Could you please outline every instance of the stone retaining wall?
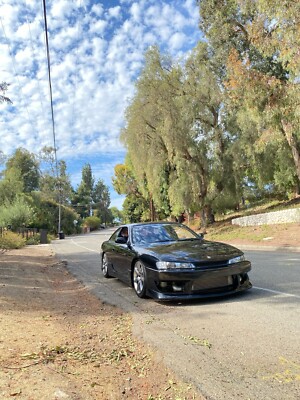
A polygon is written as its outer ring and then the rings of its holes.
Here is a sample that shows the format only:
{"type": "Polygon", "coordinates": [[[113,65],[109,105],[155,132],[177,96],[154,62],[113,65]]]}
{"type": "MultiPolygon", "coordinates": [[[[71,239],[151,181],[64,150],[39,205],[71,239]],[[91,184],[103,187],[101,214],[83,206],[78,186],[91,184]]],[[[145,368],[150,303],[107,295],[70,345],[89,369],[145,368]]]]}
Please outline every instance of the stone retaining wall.
{"type": "MultiPolygon", "coordinates": [[[[265,225],[285,223],[291,223],[300,222],[300,208],[291,209],[267,213],[248,216],[244,217],[236,218],[232,220],[232,224],[243,226],[248,226],[265,225]]],[[[299,233],[300,235],[300,230],[299,233]]]]}

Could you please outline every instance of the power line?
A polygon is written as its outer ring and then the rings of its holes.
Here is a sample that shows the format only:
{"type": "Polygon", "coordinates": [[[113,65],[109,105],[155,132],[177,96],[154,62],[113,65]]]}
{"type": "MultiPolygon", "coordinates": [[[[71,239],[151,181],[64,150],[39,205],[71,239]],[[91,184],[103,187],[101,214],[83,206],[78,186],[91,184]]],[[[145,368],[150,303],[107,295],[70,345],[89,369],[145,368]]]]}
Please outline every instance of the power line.
{"type": "Polygon", "coordinates": [[[55,161],[57,177],[58,177],[58,170],[57,153],[56,142],[55,123],[54,114],[53,101],[52,86],[51,81],[50,54],[49,49],[48,30],[47,19],[46,6],[46,2],[47,1],[43,0],[43,8],[44,18],[45,34],[46,44],[47,60],[48,78],[50,97],[51,114],[52,124],[53,141],[54,145],[54,149],[55,161]]]}

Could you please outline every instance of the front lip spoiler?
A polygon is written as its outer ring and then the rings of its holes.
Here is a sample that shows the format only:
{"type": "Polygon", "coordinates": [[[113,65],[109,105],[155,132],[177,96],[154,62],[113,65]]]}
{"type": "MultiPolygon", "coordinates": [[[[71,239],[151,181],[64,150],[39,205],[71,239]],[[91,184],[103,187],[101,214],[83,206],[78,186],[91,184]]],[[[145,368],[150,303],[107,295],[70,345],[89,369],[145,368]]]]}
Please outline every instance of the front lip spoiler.
{"type": "Polygon", "coordinates": [[[250,281],[246,281],[246,282],[234,289],[230,291],[205,293],[201,294],[202,293],[190,294],[178,294],[180,293],[172,294],[165,294],[161,292],[152,289],[148,289],[147,294],[152,298],[158,300],[170,301],[177,300],[185,300],[204,299],[222,297],[226,297],[235,294],[240,293],[244,291],[252,288],[252,285],[250,281]]]}

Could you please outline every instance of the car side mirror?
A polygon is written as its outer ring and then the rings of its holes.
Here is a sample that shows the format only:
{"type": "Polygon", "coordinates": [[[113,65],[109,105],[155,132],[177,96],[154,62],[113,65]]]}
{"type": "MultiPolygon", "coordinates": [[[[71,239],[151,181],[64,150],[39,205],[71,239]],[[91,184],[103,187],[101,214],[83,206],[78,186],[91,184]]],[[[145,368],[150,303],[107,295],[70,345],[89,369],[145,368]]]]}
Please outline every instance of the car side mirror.
{"type": "Polygon", "coordinates": [[[125,244],[127,243],[127,239],[125,237],[119,236],[121,237],[117,237],[115,241],[117,244],[125,244]]]}

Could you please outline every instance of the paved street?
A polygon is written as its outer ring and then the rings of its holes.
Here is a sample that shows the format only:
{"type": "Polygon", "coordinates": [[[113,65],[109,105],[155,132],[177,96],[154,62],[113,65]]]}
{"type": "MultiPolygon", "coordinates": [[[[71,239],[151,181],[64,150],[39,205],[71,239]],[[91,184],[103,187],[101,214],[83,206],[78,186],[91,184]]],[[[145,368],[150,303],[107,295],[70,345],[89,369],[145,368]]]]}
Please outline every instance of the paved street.
{"type": "Polygon", "coordinates": [[[54,241],[52,245],[59,258],[67,261],[69,270],[97,296],[102,300],[116,305],[131,313],[133,317],[135,335],[156,348],[165,362],[181,376],[195,384],[207,399],[223,400],[232,399],[279,400],[286,399],[295,400],[300,399],[300,253],[287,253],[247,251],[246,256],[252,261],[253,269],[250,276],[254,287],[251,291],[233,297],[215,300],[179,303],[159,303],[150,299],[144,300],[138,299],[133,290],[117,280],[102,278],[99,266],[99,253],[100,243],[110,236],[111,231],[104,231],[54,241]]]}

